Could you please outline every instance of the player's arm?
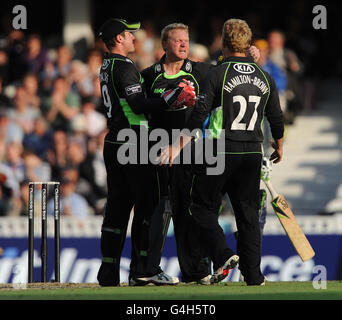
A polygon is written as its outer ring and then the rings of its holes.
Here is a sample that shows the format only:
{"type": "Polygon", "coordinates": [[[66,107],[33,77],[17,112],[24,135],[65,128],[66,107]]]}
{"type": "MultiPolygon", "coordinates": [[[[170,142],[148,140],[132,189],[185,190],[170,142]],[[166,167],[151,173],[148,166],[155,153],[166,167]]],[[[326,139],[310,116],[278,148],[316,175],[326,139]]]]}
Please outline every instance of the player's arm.
{"type": "Polygon", "coordinates": [[[279,95],[273,78],[269,77],[270,89],[270,95],[265,109],[265,113],[270,125],[272,136],[274,140],[272,143],[272,146],[275,150],[270,157],[270,160],[276,163],[281,162],[283,155],[283,144],[284,124],[283,115],[279,101],[279,95]]]}
{"type": "Polygon", "coordinates": [[[175,109],[184,104],[191,107],[195,102],[196,96],[190,85],[186,83],[181,86],[181,85],[174,89],[164,93],[164,95],[159,98],[147,98],[146,90],[143,84],[143,79],[138,71],[133,64],[129,64],[124,73],[122,71],[121,89],[122,93],[133,112],[138,114],[145,113],[150,113],[161,112],[167,109],[173,108],[175,109]]]}
{"type": "MultiPolygon", "coordinates": [[[[216,94],[217,88],[217,76],[216,72],[210,72],[208,76],[204,82],[203,88],[203,92],[199,96],[187,125],[188,129],[192,132],[194,130],[201,130],[210,110],[212,109],[213,102],[216,94]]],[[[161,154],[157,160],[159,161],[160,165],[167,164],[170,166],[172,166],[174,159],[179,155],[182,150],[194,137],[181,132],[181,133],[174,144],[167,146],[162,148],[161,154]]]]}
{"type": "Polygon", "coordinates": [[[120,91],[122,97],[124,97],[134,113],[138,114],[145,113],[161,112],[169,107],[163,99],[153,98],[147,99],[146,91],[143,82],[142,78],[139,72],[133,64],[129,63],[125,63],[120,65],[114,74],[120,74],[120,78],[114,77],[115,86],[116,85],[120,91]]]}

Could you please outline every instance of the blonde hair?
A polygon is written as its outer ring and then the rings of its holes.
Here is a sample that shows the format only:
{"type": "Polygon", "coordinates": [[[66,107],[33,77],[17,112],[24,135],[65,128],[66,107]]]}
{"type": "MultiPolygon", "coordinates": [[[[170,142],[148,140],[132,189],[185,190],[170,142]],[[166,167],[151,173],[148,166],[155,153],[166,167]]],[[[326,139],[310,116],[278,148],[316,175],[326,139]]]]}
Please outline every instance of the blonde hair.
{"type": "Polygon", "coordinates": [[[177,29],[182,29],[187,31],[188,33],[188,26],[182,23],[173,23],[164,27],[161,32],[161,41],[162,43],[167,41],[169,36],[169,32],[172,30],[177,29]]]}
{"type": "Polygon", "coordinates": [[[246,21],[239,19],[229,19],[224,23],[222,33],[222,47],[226,47],[232,52],[246,52],[249,48],[251,44],[252,40],[252,32],[248,25],[246,21]]]}

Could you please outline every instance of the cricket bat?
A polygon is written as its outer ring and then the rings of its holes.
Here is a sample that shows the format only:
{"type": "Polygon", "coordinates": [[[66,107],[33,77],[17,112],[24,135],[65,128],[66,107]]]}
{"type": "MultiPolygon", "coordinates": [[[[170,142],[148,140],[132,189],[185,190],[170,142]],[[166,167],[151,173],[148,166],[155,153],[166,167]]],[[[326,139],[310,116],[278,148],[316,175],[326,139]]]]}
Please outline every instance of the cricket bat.
{"type": "Polygon", "coordinates": [[[276,192],[269,179],[263,179],[263,180],[271,195],[272,199],[271,204],[281,224],[294,247],[303,262],[311,259],[315,254],[315,253],[304,233],[297,222],[293,213],[284,196],[276,192]]]}

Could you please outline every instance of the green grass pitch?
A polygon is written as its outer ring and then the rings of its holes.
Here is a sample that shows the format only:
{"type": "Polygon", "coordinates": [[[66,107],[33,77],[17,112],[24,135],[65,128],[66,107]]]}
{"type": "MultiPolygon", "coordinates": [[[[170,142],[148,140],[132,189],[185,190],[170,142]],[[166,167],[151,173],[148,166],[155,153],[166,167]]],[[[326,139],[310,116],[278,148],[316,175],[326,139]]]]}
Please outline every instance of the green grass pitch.
{"type": "Polygon", "coordinates": [[[176,286],[158,286],[150,285],[143,287],[131,287],[124,285],[117,287],[100,287],[95,284],[46,284],[38,283],[29,285],[25,288],[21,285],[0,285],[0,300],[342,300],[342,281],[328,281],[325,289],[314,289],[312,282],[267,282],[265,286],[247,286],[243,283],[239,282],[220,283],[220,284],[207,286],[191,284],[180,284],[176,286]]]}

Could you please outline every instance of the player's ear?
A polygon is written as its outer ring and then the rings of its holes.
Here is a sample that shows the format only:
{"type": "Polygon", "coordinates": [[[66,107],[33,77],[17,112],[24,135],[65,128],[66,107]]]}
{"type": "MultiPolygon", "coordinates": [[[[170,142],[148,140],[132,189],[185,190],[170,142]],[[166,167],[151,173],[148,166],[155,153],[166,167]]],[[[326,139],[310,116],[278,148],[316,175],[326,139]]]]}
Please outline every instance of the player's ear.
{"type": "Polygon", "coordinates": [[[162,47],[165,52],[166,52],[167,48],[167,41],[163,40],[161,44],[162,44],[162,47]]]}
{"type": "Polygon", "coordinates": [[[115,36],[115,39],[114,37],[115,42],[120,43],[122,43],[125,37],[125,36],[124,32],[121,33],[115,36]]]}

